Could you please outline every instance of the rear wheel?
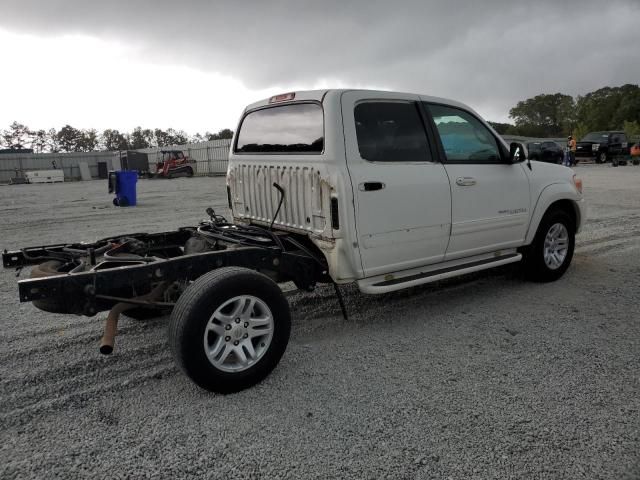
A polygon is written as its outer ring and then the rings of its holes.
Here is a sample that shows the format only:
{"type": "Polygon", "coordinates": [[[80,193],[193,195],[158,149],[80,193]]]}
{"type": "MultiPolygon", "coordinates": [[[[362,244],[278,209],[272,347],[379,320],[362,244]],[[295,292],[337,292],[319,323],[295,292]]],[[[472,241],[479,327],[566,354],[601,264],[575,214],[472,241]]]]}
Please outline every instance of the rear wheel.
{"type": "Polygon", "coordinates": [[[178,365],[196,384],[205,389],[220,393],[231,393],[250,387],[264,379],[275,367],[284,353],[289,339],[291,323],[288,303],[277,284],[263,274],[245,268],[227,267],[211,272],[201,277],[191,284],[179,298],[172,313],[169,331],[169,342],[178,365]]]}
{"type": "Polygon", "coordinates": [[[575,243],[575,227],[573,221],[564,210],[551,210],[543,217],[533,242],[524,252],[524,262],[525,272],[530,279],[541,282],[555,281],[565,273],[571,262],[573,255],[575,243]]]}

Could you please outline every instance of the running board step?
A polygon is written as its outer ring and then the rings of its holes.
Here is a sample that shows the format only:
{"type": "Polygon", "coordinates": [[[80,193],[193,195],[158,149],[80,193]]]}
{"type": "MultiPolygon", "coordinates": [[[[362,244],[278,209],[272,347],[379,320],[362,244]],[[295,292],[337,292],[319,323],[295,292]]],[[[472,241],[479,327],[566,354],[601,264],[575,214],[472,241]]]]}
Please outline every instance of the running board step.
{"type": "Polygon", "coordinates": [[[423,284],[429,283],[474,272],[496,267],[520,261],[523,256],[519,253],[512,253],[503,255],[487,258],[428,271],[419,271],[414,274],[410,274],[400,277],[389,275],[365,279],[358,281],[358,285],[361,292],[369,294],[376,294],[385,293],[423,284]]]}

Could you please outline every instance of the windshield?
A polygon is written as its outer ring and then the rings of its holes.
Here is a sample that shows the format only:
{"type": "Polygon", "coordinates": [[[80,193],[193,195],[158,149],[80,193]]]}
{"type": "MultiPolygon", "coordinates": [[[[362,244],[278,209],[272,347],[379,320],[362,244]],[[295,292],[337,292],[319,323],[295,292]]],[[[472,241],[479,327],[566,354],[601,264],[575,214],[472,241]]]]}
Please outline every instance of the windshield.
{"type": "Polygon", "coordinates": [[[599,142],[606,141],[608,138],[608,133],[604,132],[591,132],[593,133],[589,133],[580,141],[591,142],[599,142]]]}
{"type": "Polygon", "coordinates": [[[251,112],[244,119],[241,125],[234,152],[245,153],[322,153],[324,144],[323,115],[322,107],[318,104],[312,103],[299,103],[266,108],[251,112]]]}

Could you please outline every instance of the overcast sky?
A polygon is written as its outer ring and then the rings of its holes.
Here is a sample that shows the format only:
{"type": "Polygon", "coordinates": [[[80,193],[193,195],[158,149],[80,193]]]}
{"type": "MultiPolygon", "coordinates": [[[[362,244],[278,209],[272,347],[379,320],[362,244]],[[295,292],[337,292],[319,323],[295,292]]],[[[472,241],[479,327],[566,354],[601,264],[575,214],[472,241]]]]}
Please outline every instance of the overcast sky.
{"type": "Polygon", "coordinates": [[[136,126],[184,129],[190,134],[235,127],[243,106],[272,94],[321,87],[350,87],[400,90],[453,98],[469,104],[490,120],[508,121],[508,111],[517,101],[542,93],[582,94],[601,87],[640,82],[640,0],[502,0],[342,1],[326,0],[307,1],[85,0],[0,0],[0,129],[15,119],[34,128],[59,128],[68,122],[78,128],[116,128],[127,131],[136,126]]]}

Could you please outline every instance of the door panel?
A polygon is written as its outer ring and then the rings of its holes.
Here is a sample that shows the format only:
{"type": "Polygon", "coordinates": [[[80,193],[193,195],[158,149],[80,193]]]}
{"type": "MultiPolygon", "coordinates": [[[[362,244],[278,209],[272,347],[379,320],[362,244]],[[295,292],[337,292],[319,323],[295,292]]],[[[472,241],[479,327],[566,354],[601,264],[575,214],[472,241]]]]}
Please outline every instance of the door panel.
{"type": "Polygon", "coordinates": [[[530,197],[528,177],[521,163],[513,164],[505,163],[504,149],[488,128],[473,114],[463,109],[444,105],[425,104],[440,141],[441,152],[445,157],[445,167],[451,184],[452,212],[451,236],[445,257],[448,260],[522,245],[529,221],[530,197]]]}
{"type": "Polygon", "coordinates": [[[446,260],[521,245],[525,236],[529,219],[529,183],[522,164],[493,164],[477,165],[447,164],[446,169],[452,181],[452,225],[451,238],[446,255],[446,260]],[[470,186],[461,186],[455,183],[456,178],[472,177],[476,182],[470,186]]]}
{"type": "Polygon", "coordinates": [[[443,259],[449,238],[451,215],[451,203],[449,182],[443,165],[434,161],[416,102],[418,96],[379,93],[372,99],[369,92],[345,92],[342,97],[342,103],[347,163],[354,194],[357,238],[365,276],[384,274],[437,262],[443,259]],[[367,188],[365,184],[374,185],[381,188],[367,188]],[[366,104],[355,112],[356,106],[366,104]]]}

